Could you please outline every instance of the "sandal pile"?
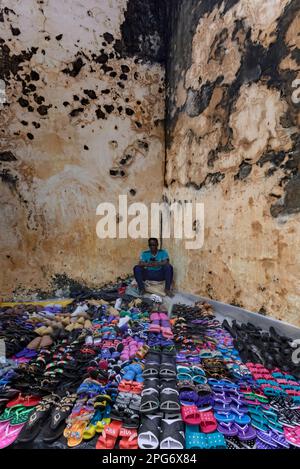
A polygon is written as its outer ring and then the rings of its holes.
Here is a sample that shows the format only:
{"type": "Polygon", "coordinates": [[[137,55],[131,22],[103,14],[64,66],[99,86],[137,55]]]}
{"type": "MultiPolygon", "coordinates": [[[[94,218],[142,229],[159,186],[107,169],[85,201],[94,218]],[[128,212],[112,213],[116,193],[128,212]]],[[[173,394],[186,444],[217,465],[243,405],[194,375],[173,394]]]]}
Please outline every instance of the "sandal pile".
{"type": "Polygon", "coordinates": [[[87,293],[78,293],[77,299],[66,306],[51,304],[46,306],[26,305],[0,309],[0,337],[5,343],[7,359],[0,366],[0,449],[12,445],[17,448],[50,448],[75,447],[105,449],[237,449],[286,449],[300,447],[300,398],[299,369],[287,359],[292,349],[288,338],[280,336],[272,327],[268,333],[249,323],[240,325],[234,320],[231,325],[226,319],[222,325],[215,317],[210,304],[174,305],[171,320],[162,306],[149,299],[137,299],[125,294],[124,289],[114,287],[103,291],[89,299],[87,293]]]}

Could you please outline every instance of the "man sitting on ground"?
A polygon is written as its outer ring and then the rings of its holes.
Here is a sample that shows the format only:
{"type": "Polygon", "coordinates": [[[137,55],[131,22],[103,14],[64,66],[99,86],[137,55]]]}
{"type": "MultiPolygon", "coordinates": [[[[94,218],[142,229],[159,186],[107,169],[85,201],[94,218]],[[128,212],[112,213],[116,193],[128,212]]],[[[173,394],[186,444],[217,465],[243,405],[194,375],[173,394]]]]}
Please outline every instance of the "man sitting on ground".
{"type": "Polygon", "coordinates": [[[158,238],[149,238],[148,242],[149,250],[143,251],[141,254],[139,264],[134,267],[134,275],[139,288],[140,296],[145,293],[144,280],[157,281],[165,281],[165,291],[168,296],[172,296],[171,287],[173,276],[173,268],[169,261],[169,256],[167,251],[162,249],[158,249],[158,238]]]}

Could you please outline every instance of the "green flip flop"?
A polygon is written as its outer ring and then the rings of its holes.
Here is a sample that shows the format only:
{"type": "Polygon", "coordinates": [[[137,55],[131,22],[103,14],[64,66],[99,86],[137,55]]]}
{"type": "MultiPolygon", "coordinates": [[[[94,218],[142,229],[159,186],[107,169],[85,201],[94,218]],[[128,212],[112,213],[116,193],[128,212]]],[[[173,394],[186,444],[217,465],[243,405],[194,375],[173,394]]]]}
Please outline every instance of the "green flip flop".
{"type": "Polygon", "coordinates": [[[34,411],[34,407],[30,407],[20,406],[15,412],[11,420],[10,421],[10,425],[17,425],[21,424],[26,423],[29,418],[31,413],[34,411]]]}
{"type": "Polygon", "coordinates": [[[12,419],[16,412],[19,407],[25,407],[20,404],[17,405],[9,408],[6,408],[2,414],[0,416],[0,422],[3,422],[8,421],[12,419]]]}

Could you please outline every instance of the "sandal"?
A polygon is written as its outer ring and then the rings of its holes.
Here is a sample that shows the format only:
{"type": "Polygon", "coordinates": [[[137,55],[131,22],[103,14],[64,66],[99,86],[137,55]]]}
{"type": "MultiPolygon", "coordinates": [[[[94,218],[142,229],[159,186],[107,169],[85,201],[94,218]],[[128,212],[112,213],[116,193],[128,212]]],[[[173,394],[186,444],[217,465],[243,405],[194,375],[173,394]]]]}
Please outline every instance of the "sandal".
{"type": "Polygon", "coordinates": [[[217,422],[212,411],[209,411],[205,412],[201,412],[200,415],[200,427],[203,433],[210,433],[214,432],[217,428],[217,422]]]}
{"type": "Polygon", "coordinates": [[[181,414],[183,422],[187,424],[188,425],[199,425],[201,421],[201,413],[195,405],[189,405],[187,406],[182,406],[181,409],[181,414]]]}
{"type": "Polygon", "coordinates": [[[185,442],[184,425],[182,420],[180,418],[176,419],[163,419],[161,425],[160,449],[168,449],[180,450],[185,448],[185,442]]]}
{"type": "Polygon", "coordinates": [[[154,416],[145,416],[142,420],[138,433],[138,447],[141,449],[156,449],[159,447],[160,433],[160,417],[154,416]]]}
{"type": "Polygon", "coordinates": [[[109,425],[106,425],[103,430],[101,435],[98,440],[96,444],[96,449],[114,449],[117,440],[121,430],[122,425],[122,421],[116,421],[112,420],[109,425]]]}

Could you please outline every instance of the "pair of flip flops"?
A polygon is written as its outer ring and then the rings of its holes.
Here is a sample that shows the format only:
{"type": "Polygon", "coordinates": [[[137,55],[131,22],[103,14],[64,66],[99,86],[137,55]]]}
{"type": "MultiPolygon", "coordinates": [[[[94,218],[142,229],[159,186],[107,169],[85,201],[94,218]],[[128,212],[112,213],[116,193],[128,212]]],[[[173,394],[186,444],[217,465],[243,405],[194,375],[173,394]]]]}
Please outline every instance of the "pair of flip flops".
{"type": "Polygon", "coordinates": [[[196,426],[192,425],[186,425],[186,431],[185,435],[186,441],[186,449],[226,449],[227,445],[224,436],[220,432],[215,432],[208,434],[200,433],[196,426]]]}
{"type": "Polygon", "coordinates": [[[248,424],[242,425],[235,422],[219,422],[217,427],[218,431],[224,435],[224,436],[229,437],[237,436],[241,441],[245,441],[252,440],[256,438],[256,431],[253,427],[253,426],[248,424]]]}

